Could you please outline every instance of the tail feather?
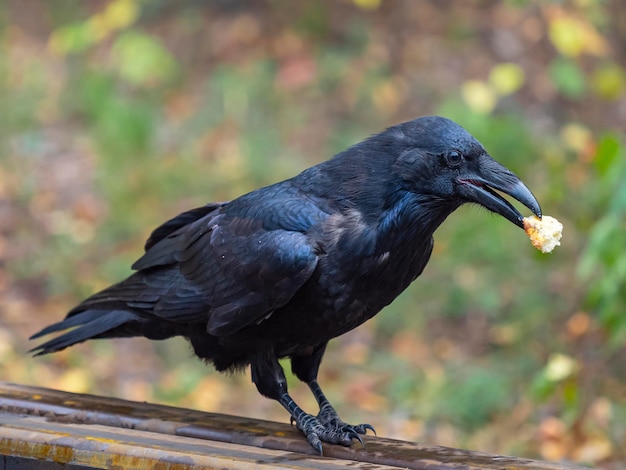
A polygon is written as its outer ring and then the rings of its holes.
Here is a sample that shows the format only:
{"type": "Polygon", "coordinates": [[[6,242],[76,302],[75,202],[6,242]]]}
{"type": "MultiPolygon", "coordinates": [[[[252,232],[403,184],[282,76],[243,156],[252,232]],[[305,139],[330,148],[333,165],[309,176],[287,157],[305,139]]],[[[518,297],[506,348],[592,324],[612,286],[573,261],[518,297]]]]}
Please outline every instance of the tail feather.
{"type": "Polygon", "coordinates": [[[154,314],[155,305],[179,283],[181,272],[171,269],[162,269],[135,273],[125,280],[94,294],[69,311],[65,319],[46,327],[29,338],[36,339],[46,335],[64,330],[69,330],[31,350],[36,356],[59,351],[67,347],[90,339],[118,337],[143,336],[153,339],[163,339],[177,335],[186,330],[187,324],[178,325],[154,314]]]}
{"type": "Polygon", "coordinates": [[[137,319],[137,315],[129,311],[119,310],[108,311],[96,310],[86,310],[55,324],[45,328],[31,337],[31,339],[37,338],[51,332],[62,330],[71,327],[78,326],[72,330],[48,341],[30,350],[36,356],[42,355],[59,351],[64,349],[69,346],[94,338],[100,337],[107,332],[116,328],[126,323],[137,319]]]}
{"type": "Polygon", "coordinates": [[[84,325],[94,320],[103,315],[103,311],[97,310],[88,310],[66,318],[62,321],[53,324],[32,335],[29,339],[32,340],[49,334],[58,331],[81,325],[84,325]]]}

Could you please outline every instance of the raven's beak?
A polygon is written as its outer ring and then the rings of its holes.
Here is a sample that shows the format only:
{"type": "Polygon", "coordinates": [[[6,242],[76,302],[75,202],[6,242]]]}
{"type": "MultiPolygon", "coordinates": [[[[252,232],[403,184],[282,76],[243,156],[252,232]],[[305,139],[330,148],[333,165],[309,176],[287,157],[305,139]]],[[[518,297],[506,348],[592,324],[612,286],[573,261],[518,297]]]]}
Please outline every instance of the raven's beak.
{"type": "Polygon", "coordinates": [[[530,209],[537,217],[541,218],[542,214],[539,203],[524,183],[513,173],[487,155],[483,155],[480,159],[479,171],[471,174],[462,175],[457,179],[459,195],[471,202],[475,202],[500,215],[523,229],[524,227],[522,214],[505,199],[493,190],[497,190],[509,195],[530,209]]]}

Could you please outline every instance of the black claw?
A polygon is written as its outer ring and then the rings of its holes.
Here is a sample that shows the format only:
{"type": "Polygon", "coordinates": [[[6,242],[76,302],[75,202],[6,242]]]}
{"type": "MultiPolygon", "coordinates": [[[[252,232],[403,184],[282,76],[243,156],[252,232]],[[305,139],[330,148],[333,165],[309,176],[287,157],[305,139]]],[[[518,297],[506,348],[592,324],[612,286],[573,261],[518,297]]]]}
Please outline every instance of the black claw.
{"type": "Polygon", "coordinates": [[[323,448],[321,443],[322,442],[318,440],[316,444],[314,445],[312,444],[315,449],[319,454],[321,456],[323,456],[323,448]]]}
{"type": "Polygon", "coordinates": [[[355,439],[359,441],[363,449],[365,446],[364,442],[359,433],[352,431],[348,433],[350,434],[351,439],[355,439]]]}
{"type": "Polygon", "coordinates": [[[361,424],[360,427],[363,432],[360,434],[367,434],[367,430],[368,430],[372,431],[374,435],[377,435],[375,428],[369,424],[361,424]]]}
{"type": "Polygon", "coordinates": [[[296,423],[297,423],[295,418],[292,416],[290,416],[290,425],[292,426],[296,423]]]}

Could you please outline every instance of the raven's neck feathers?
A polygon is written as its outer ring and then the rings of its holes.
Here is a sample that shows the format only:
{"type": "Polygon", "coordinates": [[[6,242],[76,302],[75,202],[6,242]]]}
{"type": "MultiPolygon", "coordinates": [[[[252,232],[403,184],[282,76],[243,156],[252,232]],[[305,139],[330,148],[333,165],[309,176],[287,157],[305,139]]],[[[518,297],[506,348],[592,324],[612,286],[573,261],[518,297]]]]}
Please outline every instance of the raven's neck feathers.
{"type": "Polygon", "coordinates": [[[453,201],[426,194],[418,194],[412,191],[394,169],[395,158],[405,150],[407,145],[406,141],[399,137],[395,128],[391,128],[351,147],[327,161],[306,170],[292,180],[293,184],[329,203],[329,210],[342,213],[351,218],[358,212],[359,222],[368,225],[376,235],[375,251],[386,251],[393,245],[403,244],[410,240],[428,239],[438,227],[459,205],[453,201]]]}
{"type": "Polygon", "coordinates": [[[402,237],[402,232],[408,231],[410,236],[425,236],[432,235],[439,226],[458,206],[447,200],[420,195],[407,191],[400,191],[396,199],[387,209],[383,211],[379,219],[379,229],[381,233],[392,234],[402,237]]]}
{"type": "Polygon", "coordinates": [[[294,179],[296,185],[302,187],[307,193],[316,195],[328,201],[333,205],[333,209],[344,212],[356,210],[361,212],[366,222],[374,222],[385,208],[388,195],[395,190],[396,181],[393,172],[393,156],[399,153],[399,142],[389,137],[384,132],[373,136],[355,145],[336,155],[331,159],[304,171],[294,179]]]}

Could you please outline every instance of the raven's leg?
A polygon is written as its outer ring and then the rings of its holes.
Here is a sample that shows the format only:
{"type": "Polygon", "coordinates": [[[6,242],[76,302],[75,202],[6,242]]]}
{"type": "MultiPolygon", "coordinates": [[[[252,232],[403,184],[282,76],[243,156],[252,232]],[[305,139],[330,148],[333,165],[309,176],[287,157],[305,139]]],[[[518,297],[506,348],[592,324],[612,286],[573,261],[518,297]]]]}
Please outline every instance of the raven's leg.
{"type": "Polygon", "coordinates": [[[277,401],[290,413],[292,420],[305,435],[310,444],[322,455],[322,441],[346,446],[350,446],[353,438],[360,438],[354,431],[325,426],[318,418],[303,411],[294,401],[288,393],[286,381],[283,370],[272,351],[267,352],[256,355],[251,362],[251,368],[252,380],[262,395],[277,401]]]}
{"type": "Polygon", "coordinates": [[[375,433],[375,429],[369,424],[350,425],[342,421],[334,408],[330,403],[317,382],[317,376],[321,361],[326,348],[327,342],[317,346],[311,355],[295,356],[291,358],[292,371],[299,379],[307,384],[312,392],[319,406],[320,410],[317,418],[326,428],[351,433],[363,444],[359,434],[366,434],[368,429],[375,433]]]}

